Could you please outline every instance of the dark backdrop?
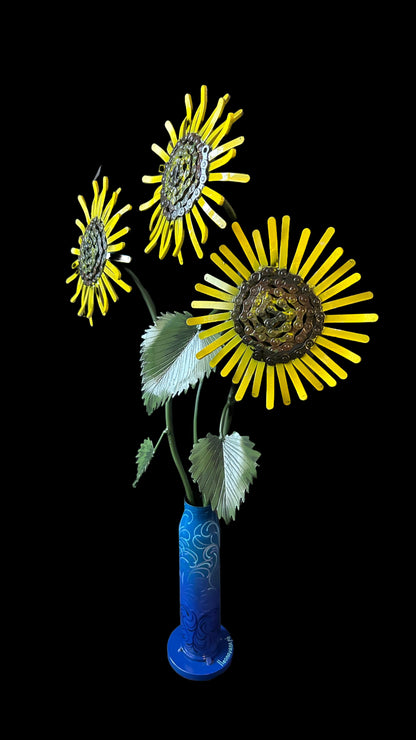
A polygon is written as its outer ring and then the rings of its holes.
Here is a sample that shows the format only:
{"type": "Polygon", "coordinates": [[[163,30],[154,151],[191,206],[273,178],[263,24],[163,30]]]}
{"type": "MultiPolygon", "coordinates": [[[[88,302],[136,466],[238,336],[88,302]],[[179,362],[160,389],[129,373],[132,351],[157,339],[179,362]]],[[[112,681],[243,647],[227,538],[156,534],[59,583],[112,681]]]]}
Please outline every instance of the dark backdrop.
{"type": "MultiPolygon", "coordinates": [[[[386,494],[376,481],[388,463],[386,428],[391,402],[385,392],[383,265],[387,256],[380,196],[383,171],[375,134],[382,108],[381,86],[360,27],[316,22],[244,17],[244,27],[220,10],[217,21],[157,15],[136,25],[131,17],[116,13],[117,21],[89,22],[76,12],[65,40],[52,37],[38,81],[41,104],[48,106],[44,129],[48,168],[43,170],[57,223],[44,248],[53,257],[56,300],[53,319],[48,395],[53,407],[50,440],[54,450],[54,467],[35,512],[44,524],[40,547],[47,608],[40,597],[39,611],[46,624],[49,668],[57,694],[55,701],[75,710],[91,702],[98,712],[118,701],[130,712],[144,712],[142,699],[178,695],[226,702],[233,690],[251,697],[258,686],[277,704],[315,701],[315,711],[324,712],[324,696],[359,708],[383,663],[378,650],[384,625],[382,581],[387,577],[391,532],[385,521],[386,494]],[[184,116],[184,94],[190,92],[197,107],[201,84],[208,84],[208,112],[226,91],[232,96],[226,110],[245,110],[229,136],[246,136],[230,169],[251,174],[250,184],[219,184],[247,233],[258,227],[265,236],[267,217],[291,215],[291,254],[303,227],[311,228],[315,243],[330,224],[337,229],[331,243],[344,248],[346,258],[353,257],[362,276],[359,290],[373,290],[375,297],[364,309],[381,313],[379,323],[356,328],[371,335],[370,344],[351,347],[363,356],[359,366],[340,360],[350,375],[333,389],[311,390],[305,403],[293,398],[292,405],[266,412],[262,399],[247,397],[236,407],[232,428],[250,437],[261,454],[258,475],[234,523],[222,527],[222,619],[235,640],[235,658],[228,672],[205,688],[185,682],[170,670],[165,657],[167,637],[178,621],[177,536],[183,493],[165,444],[135,490],[133,485],[137,447],[147,435],[156,441],[165,424],[161,410],[147,417],[141,399],[139,368],[140,338],[150,321],[137,291],[121,294],[104,319],[96,310],[93,329],[69,301],[74,285],[65,286],[79,232],[73,221],[83,216],[76,197],[80,193],[91,203],[91,181],[99,166],[110,179],[110,188],[123,187],[118,203],[134,205],[121,224],[131,226],[125,251],[133,257],[132,267],[153,296],[159,312],[189,310],[195,285],[209,268],[209,253],[223,243],[236,244],[230,228],[223,232],[211,223],[203,262],[197,259],[188,240],[183,249],[185,265],[144,254],[151,211],[140,213],[137,205],[151,197],[153,187],[140,182],[144,174],[156,174],[159,162],[150,149],[152,142],[167,146],[166,118],[177,128],[184,116]]],[[[217,374],[205,383],[201,403],[200,433],[216,432],[229,383],[217,374]]],[[[192,390],[173,402],[180,451],[186,461],[191,446],[192,390]]]]}

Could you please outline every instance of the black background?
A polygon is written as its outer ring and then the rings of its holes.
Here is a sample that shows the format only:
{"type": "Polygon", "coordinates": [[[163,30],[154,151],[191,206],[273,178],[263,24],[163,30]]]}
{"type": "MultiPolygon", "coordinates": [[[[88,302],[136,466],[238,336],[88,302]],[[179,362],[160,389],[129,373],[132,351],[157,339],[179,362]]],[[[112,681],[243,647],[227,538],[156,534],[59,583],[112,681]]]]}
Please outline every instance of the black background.
{"type": "MultiPolygon", "coordinates": [[[[86,726],[93,727],[98,716],[153,718],[148,702],[157,696],[164,705],[173,698],[200,706],[204,701],[236,713],[237,701],[250,702],[260,688],[268,716],[309,716],[323,723],[329,705],[338,709],[338,723],[365,705],[380,713],[378,686],[385,676],[386,584],[392,577],[390,559],[395,524],[387,520],[387,492],[379,486],[380,471],[390,474],[387,430],[393,401],[386,392],[384,268],[388,253],[383,220],[383,170],[377,137],[385,103],[377,45],[368,46],[369,27],[350,19],[241,16],[217,7],[217,15],[198,16],[190,7],[164,12],[159,8],[138,23],[121,5],[104,18],[87,19],[80,9],[67,16],[67,33],[51,35],[36,77],[37,102],[44,115],[42,138],[37,149],[53,227],[44,246],[56,293],[50,322],[51,336],[46,395],[51,417],[44,493],[31,507],[40,524],[33,570],[27,578],[34,588],[32,607],[44,629],[32,638],[49,672],[45,692],[68,724],[87,708],[86,726]],[[277,403],[273,412],[266,412],[263,398],[246,397],[235,409],[232,429],[249,436],[261,454],[257,477],[233,523],[222,527],[222,621],[234,637],[235,653],[231,669],[210,684],[192,684],[175,675],[166,661],[166,641],[178,621],[177,528],[183,505],[182,488],[164,443],[136,490],[133,485],[137,447],[149,435],[155,443],[165,424],[161,410],[148,417],[141,402],[139,354],[141,336],[150,322],[138,292],[122,293],[104,319],[96,309],[93,329],[70,302],[74,284],[65,286],[79,232],[74,219],[83,217],[76,195],[91,203],[93,178],[99,166],[110,179],[110,190],[123,187],[118,203],[134,205],[121,224],[131,226],[125,251],[134,258],[131,266],[154,297],[158,312],[190,310],[194,284],[210,269],[209,253],[223,243],[236,246],[233,233],[210,224],[204,260],[198,260],[188,239],[183,250],[185,265],[144,254],[151,211],[140,213],[137,206],[151,197],[154,188],[141,182],[143,174],[155,174],[160,161],[150,148],[153,142],[167,146],[166,118],[177,128],[185,115],[184,94],[190,92],[197,107],[201,83],[208,86],[208,114],[226,91],[232,96],[226,110],[245,110],[229,136],[246,136],[230,169],[251,174],[249,184],[219,184],[247,234],[257,227],[266,236],[268,216],[291,215],[290,254],[305,226],[315,243],[330,224],[336,229],[331,245],[343,247],[345,258],[354,258],[362,278],[357,291],[373,290],[375,298],[361,309],[380,313],[380,322],[356,328],[370,334],[370,344],[350,347],[363,357],[358,366],[341,359],[349,378],[318,393],[311,387],[307,402],[277,403]]],[[[215,433],[230,384],[217,373],[203,387],[199,435],[215,433]]],[[[185,462],[192,443],[191,419],[194,395],[191,390],[173,403],[178,443],[185,462]]],[[[163,720],[156,711],[154,727],[163,720]]]]}

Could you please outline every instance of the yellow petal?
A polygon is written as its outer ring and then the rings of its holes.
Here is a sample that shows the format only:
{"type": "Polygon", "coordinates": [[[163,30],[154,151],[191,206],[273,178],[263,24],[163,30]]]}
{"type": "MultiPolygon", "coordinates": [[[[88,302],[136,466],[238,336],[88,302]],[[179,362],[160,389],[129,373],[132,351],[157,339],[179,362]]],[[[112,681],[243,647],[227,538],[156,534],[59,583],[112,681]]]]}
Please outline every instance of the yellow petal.
{"type": "Polygon", "coordinates": [[[271,411],[274,407],[275,391],[275,370],[274,366],[266,365],[266,408],[271,411]]]}
{"type": "Polygon", "coordinates": [[[227,311],[229,312],[217,313],[213,314],[213,313],[203,316],[197,317],[189,317],[186,323],[191,326],[215,322],[229,319],[231,315],[231,311],[227,311]]]}
{"type": "Polygon", "coordinates": [[[256,368],[257,361],[251,358],[239,386],[235,396],[235,400],[238,401],[242,400],[248,387],[256,368]]]}
{"type": "Polygon", "coordinates": [[[228,163],[231,159],[235,157],[236,153],[236,149],[231,149],[222,157],[213,161],[209,165],[209,173],[213,173],[213,171],[223,166],[228,163]]]}
{"type": "Polygon", "coordinates": [[[232,228],[251,266],[254,272],[259,269],[259,263],[250,244],[241,227],[237,221],[232,224],[232,228]]]}
{"type": "Polygon", "coordinates": [[[229,248],[224,245],[219,246],[219,250],[229,261],[245,280],[249,279],[251,273],[243,264],[233,253],[229,248]]]}
{"type": "Polygon", "coordinates": [[[226,309],[233,310],[234,306],[234,302],[218,301],[202,301],[196,300],[191,303],[192,308],[201,308],[222,309],[220,308],[226,309]]]}
{"type": "Polygon", "coordinates": [[[373,293],[369,291],[349,296],[329,302],[323,303],[322,310],[325,312],[344,306],[372,299],[373,297],[373,293]]]}
{"type": "Polygon", "coordinates": [[[240,145],[244,142],[244,137],[240,136],[212,150],[208,156],[209,161],[211,161],[217,157],[221,155],[230,149],[240,145]]]}
{"type": "Polygon", "coordinates": [[[297,274],[305,251],[306,249],[311,232],[311,229],[305,228],[302,232],[295,253],[294,257],[290,266],[289,271],[294,274],[297,274]]]}
{"type": "Polygon", "coordinates": [[[262,241],[260,231],[255,229],[252,233],[253,239],[257,253],[258,261],[262,267],[269,265],[267,258],[262,241]]]}
{"type": "Polygon", "coordinates": [[[252,394],[253,397],[258,397],[260,392],[262,378],[264,373],[265,365],[264,361],[258,361],[256,367],[255,375],[253,383],[252,394]]]}
{"type": "Polygon", "coordinates": [[[190,212],[187,212],[185,216],[186,223],[191,241],[198,258],[203,259],[203,252],[200,246],[197,238],[195,232],[192,221],[191,214],[190,212]]]}
{"type": "Polygon", "coordinates": [[[236,345],[241,343],[241,338],[236,334],[215,356],[209,363],[213,369],[236,345]]]}
{"type": "Polygon", "coordinates": [[[171,141],[174,147],[176,145],[178,140],[175,129],[170,121],[166,121],[165,123],[165,127],[168,132],[170,136],[171,141]]]}
{"type": "Polygon", "coordinates": [[[342,255],[344,250],[338,246],[332,253],[325,261],[319,269],[308,279],[307,283],[311,286],[315,286],[342,255]]]}
{"type": "Polygon", "coordinates": [[[234,375],[231,381],[235,384],[239,383],[253,354],[252,349],[245,345],[245,349],[243,354],[240,360],[234,375]]]}
{"type": "Polygon", "coordinates": [[[199,334],[200,339],[204,339],[214,335],[218,333],[224,332],[234,326],[234,322],[232,318],[226,321],[212,327],[208,329],[202,330],[199,334]]]}
{"type": "Polygon", "coordinates": [[[78,200],[83,210],[86,219],[87,225],[90,223],[90,216],[87,205],[85,199],[82,195],[78,195],[78,200]]]}
{"type": "Polygon", "coordinates": [[[326,290],[331,285],[355,265],[355,260],[351,259],[342,265],[335,271],[329,275],[326,279],[314,286],[314,291],[318,296],[326,290]]]}
{"type": "Polygon", "coordinates": [[[203,186],[202,193],[218,204],[222,206],[225,200],[223,196],[218,193],[207,186],[203,186]]]}
{"type": "Polygon", "coordinates": [[[361,279],[361,275],[356,272],[351,275],[333,286],[324,292],[319,295],[321,302],[324,303],[330,298],[340,292],[344,290],[357,282],[361,279]]]}
{"type": "Polygon", "coordinates": [[[330,376],[325,369],[320,366],[310,355],[306,354],[302,357],[303,363],[307,365],[314,373],[330,386],[333,387],[337,384],[335,379],[330,376]]]}
{"type": "Polygon", "coordinates": [[[242,284],[243,280],[242,276],[236,272],[215,253],[212,253],[210,256],[211,260],[238,286],[242,284]]]}
{"type": "Polygon", "coordinates": [[[143,176],[142,178],[142,182],[148,184],[160,183],[162,180],[163,176],[161,173],[160,175],[148,176],[143,176]]]}
{"type": "Polygon", "coordinates": [[[207,141],[217,121],[222,114],[227,101],[226,96],[221,97],[223,98],[219,98],[217,105],[214,110],[205,123],[201,129],[199,133],[201,137],[204,141],[207,141]]]}
{"type": "Polygon", "coordinates": [[[290,217],[286,215],[282,218],[281,235],[281,242],[279,258],[279,269],[287,269],[288,245],[289,229],[290,221],[290,217]]]}
{"type": "Polygon", "coordinates": [[[309,272],[312,267],[335,232],[335,229],[332,227],[328,227],[316,246],[309,257],[301,268],[298,273],[303,280],[309,272]]]}
{"type": "Polygon", "coordinates": [[[233,286],[209,274],[204,274],[204,280],[212,285],[229,294],[230,295],[238,295],[239,289],[235,286],[233,286]]]}
{"type": "Polygon", "coordinates": [[[290,363],[311,383],[315,389],[319,391],[323,389],[324,385],[320,381],[302,361],[301,359],[297,358],[290,363]]]}
{"type": "Polygon", "coordinates": [[[368,335],[363,334],[354,332],[346,331],[335,328],[324,326],[321,334],[328,336],[332,336],[336,338],[359,342],[362,343],[368,343],[370,338],[368,335]]]}
{"type": "Polygon", "coordinates": [[[291,402],[289,390],[286,376],[285,365],[281,363],[276,365],[276,369],[280,387],[282,397],[284,405],[290,405],[291,402]]]}
{"type": "Polygon", "coordinates": [[[190,131],[193,132],[198,132],[201,125],[205,116],[207,103],[207,86],[203,85],[201,88],[201,95],[200,104],[197,109],[191,124],[190,131]]]}
{"type": "Polygon", "coordinates": [[[236,335],[240,341],[235,351],[232,356],[227,363],[222,369],[220,374],[224,377],[228,375],[229,373],[235,366],[237,364],[244,353],[246,348],[245,344],[241,342],[241,338],[236,335]]]}
{"type": "Polygon", "coordinates": [[[307,394],[300,378],[293,363],[294,362],[290,362],[285,364],[285,368],[294,386],[300,400],[307,400],[307,394]]]}
{"type": "Polygon", "coordinates": [[[270,251],[270,265],[275,267],[278,263],[278,242],[277,233],[276,220],[274,217],[270,217],[267,222],[268,226],[269,245],[270,251]]]}
{"type": "Polygon", "coordinates": [[[217,298],[221,300],[229,301],[231,296],[227,293],[205,285],[206,284],[197,283],[194,288],[199,292],[217,298]]]}
{"type": "Polygon", "coordinates": [[[215,340],[201,350],[196,354],[197,359],[202,359],[216,349],[217,349],[223,345],[235,336],[235,330],[231,328],[228,332],[215,340]]]}
{"type": "Polygon", "coordinates": [[[357,363],[361,362],[361,357],[357,354],[326,338],[322,336],[318,336],[315,341],[318,344],[344,357],[352,362],[357,363]]]}
{"type": "Polygon", "coordinates": [[[185,233],[183,225],[183,217],[178,217],[175,221],[174,231],[175,233],[175,247],[173,253],[173,257],[177,257],[181,250],[184,239],[185,233]]]}
{"type": "Polygon", "coordinates": [[[146,210],[156,204],[160,199],[160,195],[162,187],[163,186],[161,186],[156,189],[152,198],[148,201],[144,203],[139,206],[139,210],[142,211],[146,210]]]}
{"type": "Polygon", "coordinates": [[[196,204],[192,207],[191,211],[198,225],[201,232],[201,243],[204,244],[206,243],[208,236],[208,229],[196,205],[196,204]]]}
{"type": "Polygon", "coordinates": [[[236,182],[245,183],[249,182],[250,178],[248,174],[237,173],[231,172],[225,173],[215,173],[209,174],[208,180],[211,181],[236,182]]]}
{"type": "Polygon", "coordinates": [[[151,147],[152,151],[156,154],[166,163],[168,162],[170,158],[168,153],[162,149],[158,144],[153,143],[151,147]]]}
{"type": "Polygon", "coordinates": [[[341,314],[325,315],[325,323],[370,323],[378,321],[378,315],[374,313],[364,313],[360,314],[341,314]]]}
{"type": "Polygon", "coordinates": [[[207,203],[202,196],[198,199],[198,204],[211,219],[215,224],[221,228],[226,228],[227,224],[225,220],[216,213],[207,203]]]}
{"type": "Polygon", "coordinates": [[[314,355],[340,378],[342,379],[346,379],[348,374],[331,358],[322,350],[315,344],[310,350],[314,355]]]}

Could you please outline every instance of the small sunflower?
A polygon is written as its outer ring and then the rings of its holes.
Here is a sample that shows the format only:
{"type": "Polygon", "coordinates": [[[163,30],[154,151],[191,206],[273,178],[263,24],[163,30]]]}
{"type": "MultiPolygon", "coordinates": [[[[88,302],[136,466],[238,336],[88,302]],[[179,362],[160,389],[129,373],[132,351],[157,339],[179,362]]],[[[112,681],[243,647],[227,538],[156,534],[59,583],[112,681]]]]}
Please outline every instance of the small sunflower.
{"type": "Polygon", "coordinates": [[[361,343],[369,342],[368,335],[343,329],[339,325],[378,321],[375,313],[332,313],[337,310],[373,298],[371,291],[334,298],[361,279],[357,271],[345,277],[356,263],[351,258],[332,271],[344,250],[337,246],[317,269],[312,269],[336,230],[330,226],[305,260],[311,229],[303,229],[293,259],[289,262],[289,216],[283,216],[279,249],[276,219],[268,218],[269,255],[265,250],[260,232],[253,231],[253,248],[237,221],[231,225],[248,262],[248,268],[225,244],[218,249],[221,254],[212,253],[211,260],[232,283],[208,274],[204,278],[208,285],[198,283],[195,287],[197,291],[208,296],[207,300],[192,301],[192,308],[211,310],[209,314],[188,319],[189,325],[216,324],[200,333],[201,339],[221,333],[221,337],[214,340],[196,355],[198,359],[217,351],[209,365],[213,368],[228,355],[227,361],[221,372],[224,377],[235,369],[232,382],[239,385],[235,398],[241,400],[252,382],[252,395],[258,398],[264,375],[266,384],[266,408],[273,409],[275,402],[276,376],[284,405],[291,404],[288,378],[300,399],[307,399],[307,393],[303,384],[305,378],[316,390],[323,390],[324,384],[336,386],[336,378],[345,379],[348,373],[326,352],[333,353],[357,364],[361,356],[340,344],[344,340],[361,343]]]}
{"type": "Polygon", "coordinates": [[[100,194],[97,179],[92,182],[94,194],[90,213],[83,195],[78,196],[78,200],[84,212],[86,220],[86,226],[77,218],[75,222],[83,232],[79,238],[79,248],[72,248],[71,252],[78,257],[71,266],[74,272],[65,282],[69,283],[78,278],[76,291],[70,302],[75,302],[80,295],[81,307],[78,313],[79,317],[85,315],[93,326],[94,299],[96,299],[102,314],[106,314],[109,307],[108,293],[114,301],[118,300],[112,281],[126,292],[130,292],[132,288],[121,279],[121,273],[116,266],[112,263],[111,258],[118,262],[130,262],[131,258],[126,255],[114,256],[124,248],[125,243],[118,240],[130,231],[129,227],[125,227],[112,235],[113,230],[122,215],[131,209],[132,205],[126,205],[113,215],[111,215],[122,188],[116,189],[106,206],[105,201],[109,182],[107,177],[103,177],[102,189],[100,194]]]}
{"type": "Polygon", "coordinates": [[[221,97],[209,118],[204,122],[207,104],[207,87],[202,85],[200,103],[194,114],[192,99],[188,93],[185,97],[186,115],[177,134],[171,122],[166,120],[165,126],[170,137],[166,150],[154,143],[151,148],[162,160],[158,175],[142,177],[143,183],[159,184],[152,198],[140,206],[141,211],[156,206],[150,221],[150,240],[144,252],[150,253],[160,241],[159,258],[163,259],[168,254],[174,232],[174,244],[173,255],[183,264],[182,251],[186,228],[196,253],[202,259],[203,253],[194,226],[193,217],[200,231],[200,240],[203,245],[208,238],[208,229],[203,219],[199,208],[221,228],[226,228],[226,221],[211,208],[205,197],[221,206],[225,204],[225,198],[206,184],[223,181],[246,183],[250,180],[249,175],[230,172],[218,172],[219,168],[229,162],[236,154],[236,147],[244,142],[244,137],[240,136],[225,143],[221,143],[233,125],[244,113],[241,109],[235,113],[229,113],[225,121],[217,124],[230,97],[227,93],[221,97]]]}

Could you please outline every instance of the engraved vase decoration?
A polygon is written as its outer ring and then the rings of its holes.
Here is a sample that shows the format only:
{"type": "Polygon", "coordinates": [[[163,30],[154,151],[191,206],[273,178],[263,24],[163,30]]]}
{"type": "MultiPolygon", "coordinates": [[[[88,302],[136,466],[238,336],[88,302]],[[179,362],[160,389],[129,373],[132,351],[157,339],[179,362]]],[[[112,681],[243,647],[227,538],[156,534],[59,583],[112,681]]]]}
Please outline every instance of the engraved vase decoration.
{"type": "Polygon", "coordinates": [[[191,680],[208,680],[222,673],[230,666],[233,650],[233,642],[228,632],[221,624],[220,575],[220,529],[217,515],[209,506],[203,507],[193,506],[185,501],[184,510],[179,526],[179,573],[180,595],[180,624],[172,633],[168,641],[168,658],[171,666],[180,675],[191,680]]]}

